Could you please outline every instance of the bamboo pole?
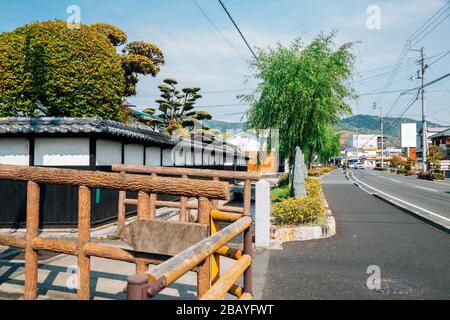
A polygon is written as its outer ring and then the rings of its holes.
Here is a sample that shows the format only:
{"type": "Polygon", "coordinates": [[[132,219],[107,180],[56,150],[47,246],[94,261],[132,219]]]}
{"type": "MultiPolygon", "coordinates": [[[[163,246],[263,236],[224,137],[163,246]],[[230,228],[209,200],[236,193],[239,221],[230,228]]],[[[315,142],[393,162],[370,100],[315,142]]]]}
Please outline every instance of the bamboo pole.
{"type": "Polygon", "coordinates": [[[228,293],[238,298],[240,298],[242,296],[243,292],[243,288],[235,284],[233,284],[231,288],[228,291],[228,293]]]}
{"type": "Polygon", "coordinates": [[[249,293],[245,292],[246,293],[243,293],[241,297],[240,296],[239,300],[253,300],[253,296],[249,293]]]}
{"type": "Polygon", "coordinates": [[[211,212],[211,216],[214,221],[229,222],[234,222],[240,219],[244,215],[232,213],[228,213],[220,212],[216,210],[214,210],[211,212]]]}
{"type": "Polygon", "coordinates": [[[150,282],[160,279],[165,279],[165,287],[171,284],[187,272],[199,264],[216,251],[225,245],[239,234],[251,226],[252,221],[250,217],[244,217],[224,228],[215,234],[201,241],[195,245],[185,250],[173,257],[157,266],[150,266],[149,270],[146,274],[150,282]]]}
{"type": "Polygon", "coordinates": [[[79,286],[77,294],[79,300],[90,300],[90,257],[84,253],[84,248],[90,241],[91,213],[91,192],[89,188],[80,185],[78,192],[78,235],[77,250],[79,274],[79,286]]]}
{"type": "Polygon", "coordinates": [[[244,209],[240,207],[228,206],[218,206],[217,210],[221,211],[233,213],[239,213],[243,214],[244,213],[244,209]]]}
{"type": "MultiPolygon", "coordinates": [[[[197,298],[201,297],[210,287],[211,283],[211,258],[208,254],[200,266],[197,273],[197,298]]],[[[205,224],[209,226],[209,233],[211,228],[210,224],[210,220],[211,204],[209,199],[201,197],[198,201],[198,223],[205,224]]]]}
{"type": "Polygon", "coordinates": [[[202,300],[219,300],[223,299],[228,291],[236,282],[241,276],[244,271],[251,265],[252,261],[252,257],[248,255],[243,255],[233,266],[229,268],[213,286],[199,299],[202,300]]]}
{"type": "Polygon", "coordinates": [[[216,251],[216,255],[217,254],[221,256],[236,260],[240,259],[242,257],[243,253],[241,250],[236,249],[227,247],[228,246],[224,246],[222,247],[216,251]]]}
{"type": "Polygon", "coordinates": [[[38,236],[39,222],[40,187],[34,182],[28,180],[27,187],[26,219],[26,234],[25,257],[25,277],[24,300],[33,300],[37,298],[38,265],[38,255],[37,250],[33,249],[32,242],[34,238],[38,236]]]}
{"type": "Polygon", "coordinates": [[[99,257],[108,259],[128,262],[132,263],[136,263],[136,259],[140,258],[147,264],[152,264],[157,265],[168,259],[163,259],[157,255],[136,252],[118,247],[107,246],[95,243],[88,243],[84,248],[85,255],[99,257]]]}
{"type": "MultiPolygon", "coordinates": [[[[212,258],[211,261],[211,284],[213,284],[219,279],[220,275],[220,255],[214,253],[212,258]]],[[[210,220],[211,230],[211,235],[217,233],[220,229],[220,227],[219,222],[214,220],[212,216],[211,217],[211,222],[210,220]]],[[[212,209],[211,214],[217,210],[218,206],[218,200],[212,200],[212,209]]],[[[219,177],[215,177],[214,176],[213,181],[219,181],[219,177]]]]}

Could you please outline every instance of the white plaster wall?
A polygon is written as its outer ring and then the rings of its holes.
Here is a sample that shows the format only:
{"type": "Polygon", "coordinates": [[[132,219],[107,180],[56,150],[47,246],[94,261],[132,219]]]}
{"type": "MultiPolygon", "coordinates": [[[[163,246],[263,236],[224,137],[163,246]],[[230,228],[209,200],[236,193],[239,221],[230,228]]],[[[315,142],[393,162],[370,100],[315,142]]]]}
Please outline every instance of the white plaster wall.
{"type": "Polygon", "coordinates": [[[36,138],[35,143],[35,165],[44,166],[89,166],[89,138],[36,138]]]}
{"type": "Polygon", "coordinates": [[[96,144],[96,165],[103,166],[108,166],[114,164],[120,164],[122,160],[122,142],[113,141],[109,140],[99,139],[96,144]]]}
{"type": "Polygon", "coordinates": [[[133,144],[129,144],[124,146],[124,164],[137,165],[143,165],[144,157],[144,146],[142,145],[133,144]]]}
{"type": "Polygon", "coordinates": [[[173,153],[175,161],[175,166],[185,166],[185,148],[180,146],[176,146],[173,150],[173,153]]]}
{"type": "Polygon", "coordinates": [[[28,139],[22,138],[0,138],[0,164],[21,165],[29,165],[29,143],[28,139]]]}
{"type": "Polygon", "coordinates": [[[173,166],[174,164],[174,162],[172,156],[172,149],[163,149],[163,154],[162,165],[165,166],[173,166]]]}
{"type": "Polygon", "coordinates": [[[145,165],[150,166],[160,166],[162,165],[161,152],[161,148],[157,147],[147,147],[145,151],[146,153],[146,161],[145,165]]]}
{"type": "Polygon", "coordinates": [[[203,158],[202,151],[201,149],[194,149],[194,165],[197,166],[201,166],[203,162],[203,158]]]}

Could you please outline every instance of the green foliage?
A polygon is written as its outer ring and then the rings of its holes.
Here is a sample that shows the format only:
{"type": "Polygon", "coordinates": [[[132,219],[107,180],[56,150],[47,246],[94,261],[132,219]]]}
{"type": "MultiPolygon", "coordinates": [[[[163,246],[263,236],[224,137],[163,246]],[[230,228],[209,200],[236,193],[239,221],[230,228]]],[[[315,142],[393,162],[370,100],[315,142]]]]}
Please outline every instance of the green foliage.
{"type": "Polygon", "coordinates": [[[0,35],[0,116],[56,116],[79,117],[95,116],[107,119],[119,120],[122,106],[124,90],[124,74],[120,57],[107,38],[94,28],[82,24],[80,29],[69,29],[64,21],[49,21],[30,24],[0,35]]]}
{"type": "Polygon", "coordinates": [[[89,26],[81,24],[79,29],[70,29],[64,21],[48,21],[29,24],[0,35],[0,116],[38,116],[97,117],[122,121],[129,117],[129,111],[122,107],[124,96],[135,95],[139,75],[156,75],[159,71],[159,66],[164,63],[164,58],[159,48],[152,44],[141,42],[132,42],[126,45],[121,55],[117,54],[116,46],[124,45],[127,40],[126,34],[120,29],[110,24],[96,23],[89,26]]]}
{"type": "Polygon", "coordinates": [[[427,165],[431,170],[431,168],[435,169],[440,170],[441,165],[441,161],[445,158],[444,154],[439,148],[439,146],[435,145],[430,145],[428,149],[427,164],[427,165]]]}
{"type": "Polygon", "coordinates": [[[290,180],[289,181],[290,177],[288,173],[284,173],[286,174],[282,174],[279,179],[279,186],[283,186],[288,185],[290,180]]]}
{"type": "Polygon", "coordinates": [[[120,29],[110,24],[104,23],[94,23],[96,24],[91,24],[90,27],[96,30],[106,36],[115,47],[125,44],[127,40],[127,35],[120,29]]]}
{"type": "Polygon", "coordinates": [[[307,178],[305,180],[305,184],[306,192],[308,197],[321,197],[322,190],[321,187],[319,180],[315,179],[307,178]]]}
{"type": "Polygon", "coordinates": [[[122,59],[125,72],[126,85],[125,96],[131,96],[136,95],[136,85],[138,82],[138,75],[150,75],[155,76],[159,73],[160,69],[159,67],[164,64],[164,57],[161,50],[155,45],[141,41],[135,41],[127,44],[123,51],[122,59]]]}
{"type": "Polygon", "coordinates": [[[285,199],[289,198],[290,194],[290,189],[288,184],[271,189],[271,198],[273,203],[279,202],[285,199]]]}
{"type": "Polygon", "coordinates": [[[258,60],[251,63],[256,76],[260,83],[253,94],[241,98],[252,105],[248,113],[249,122],[247,126],[263,129],[272,128],[279,129],[280,149],[280,155],[282,159],[287,157],[293,163],[295,147],[299,146],[304,152],[310,164],[316,154],[323,160],[338,153],[339,143],[337,136],[333,134],[332,125],[338,122],[340,117],[351,112],[345,100],[355,97],[347,86],[347,81],[352,75],[354,57],[350,51],[352,47],[352,43],[346,43],[335,49],[334,42],[335,33],[329,35],[319,34],[309,45],[304,46],[300,40],[295,40],[289,48],[279,45],[275,48],[259,51],[258,60]]]}
{"type": "Polygon", "coordinates": [[[273,205],[272,214],[277,225],[295,225],[307,223],[316,223],[321,221],[325,213],[325,209],[321,198],[317,197],[299,197],[295,198],[291,198],[285,199],[280,202],[273,205]]]}
{"type": "Polygon", "coordinates": [[[156,120],[149,119],[148,123],[155,123],[155,121],[164,126],[167,133],[172,134],[177,131],[182,135],[188,135],[190,130],[198,123],[200,124],[200,120],[208,119],[208,120],[212,118],[210,114],[204,111],[200,111],[194,110],[195,103],[203,96],[199,93],[201,89],[197,87],[189,88],[185,88],[180,91],[175,86],[179,83],[174,79],[168,78],[158,87],[162,93],[161,98],[155,101],[159,106],[158,108],[159,114],[155,115],[160,119],[156,120]]]}

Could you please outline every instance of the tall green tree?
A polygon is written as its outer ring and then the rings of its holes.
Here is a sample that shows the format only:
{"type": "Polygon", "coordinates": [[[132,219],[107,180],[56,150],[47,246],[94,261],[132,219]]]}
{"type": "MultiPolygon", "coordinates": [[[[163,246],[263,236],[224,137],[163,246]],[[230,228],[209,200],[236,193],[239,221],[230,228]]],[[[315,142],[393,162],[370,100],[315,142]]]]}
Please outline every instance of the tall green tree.
{"type": "Polygon", "coordinates": [[[345,43],[337,47],[334,45],[335,32],[328,35],[322,33],[315,37],[310,44],[304,45],[300,39],[295,40],[288,48],[279,44],[274,48],[259,51],[257,60],[252,61],[251,66],[254,75],[259,82],[256,90],[252,94],[240,97],[244,101],[250,103],[250,108],[247,114],[249,127],[264,129],[279,129],[279,151],[282,159],[288,158],[293,163],[295,149],[298,145],[305,154],[310,165],[316,155],[323,158],[334,155],[338,144],[338,138],[332,132],[331,125],[335,123],[343,116],[352,112],[346,101],[356,96],[346,82],[352,76],[354,57],[351,51],[353,43],[345,43]]]}
{"type": "MultiPolygon", "coordinates": [[[[185,88],[178,90],[175,86],[179,83],[174,79],[168,78],[158,87],[161,92],[161,98],[155,101],[158,105],[158,109],[159,113],[155,116],[159,119],[143,118],[144,121],[150,124],[158,124],[164,127],[167,133],[172,134],[176,131],[186,129],[185,133],[192,131],[195,125],[201,121],[207,119],[209,120],[213,118],[209,113],[204,111],[194,110],[197,100],[203,96],[199,93],[201,89],[197,87],[185,88]]],[[[155,109],[149,108],[143,111],[150,114],[155,114],[157,110],[155,109]]]]}
{"type": "Polygon", "coordinates": [[[69,28],[65,21],[48,21],[29,24],[11,31],[0,34],[0,116],[12,116],[99,117],[107,119],[122,120],[124,97],[134,95],[138,75],[156,75],[164,61],[161,51],[154,45],[142,42],[131,42],[126,44],[127,36],[123,31],[113,25],[97,23],[89,26],[81,24],[79,29],[69,28]],[[125,45],[123,52],[119,54],[116,47],[125,45]]]}

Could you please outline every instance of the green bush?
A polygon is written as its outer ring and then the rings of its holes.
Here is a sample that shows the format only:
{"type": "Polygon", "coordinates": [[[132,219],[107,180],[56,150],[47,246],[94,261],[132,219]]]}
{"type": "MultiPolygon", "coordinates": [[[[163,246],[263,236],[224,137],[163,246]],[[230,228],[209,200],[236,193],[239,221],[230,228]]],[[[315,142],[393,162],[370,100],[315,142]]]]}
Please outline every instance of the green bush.
{"type": "Polygon", "coordinates": [[[305,181],[305,186],[308,198],[309,197],[320,197],[321,195],[321,186],[318,180],[316,179],[306,178],[305,181]]]}
{"type": "Polygon", "coordinates": [[[282,174],[279,179],[279,182],[278,186],[285,186],[289,184],[289,174],[287,173],[283,174],[282,174]]]}
{"type": "Polygon", "coordinates": [[[295,198],[291,198],[285,199],[280,202],[273,205],[273,216],[276,224],[281,225],[295,225],[314,222],[316,223],[321,221],[325,213],[325,208],[321,198],[317,197],[299,197],[295,198]]]}
{"type": "Polygon", "coordinates": [[[79,29],[69,29],[66,22],[60,21],[49,21],[29,24],[9,32],[1,33],[0,38],[0,116],[38,116],[43,113],[47,116],[92,117],[119,120],[125,86],[124,82],[125,78],[121,58],[108,38],[93,28],[82,24],[79,29]]]}
{"type": "Polygon", "coordinates": [[[277,203],[275,202],[280,202],[281,200],[289,198],[290,195],[289,184],[288,185],[280,186],[271,190],[271,194],[272,202],[277,203]]]}
{"type": "Polygon", "coordinates": [[[311,169],[313,170],[308,170],[308,176],[318,177],[322,175],[322,172],[318,169],[311,169]]]}

